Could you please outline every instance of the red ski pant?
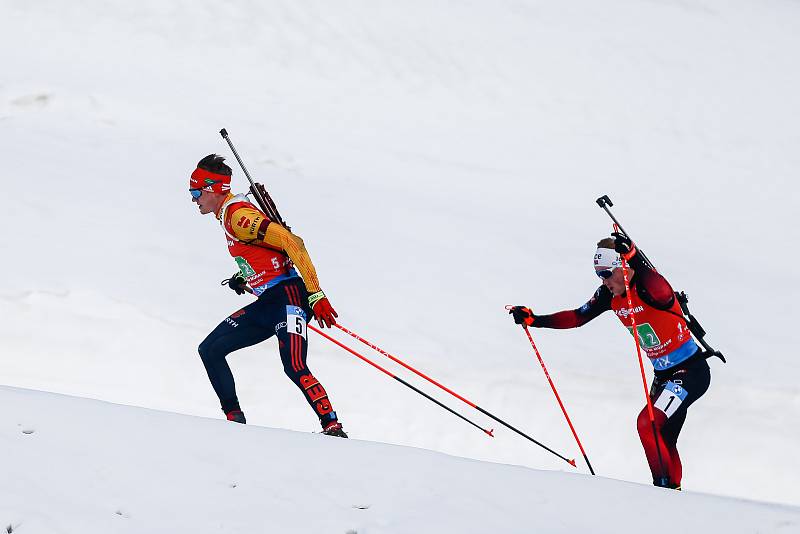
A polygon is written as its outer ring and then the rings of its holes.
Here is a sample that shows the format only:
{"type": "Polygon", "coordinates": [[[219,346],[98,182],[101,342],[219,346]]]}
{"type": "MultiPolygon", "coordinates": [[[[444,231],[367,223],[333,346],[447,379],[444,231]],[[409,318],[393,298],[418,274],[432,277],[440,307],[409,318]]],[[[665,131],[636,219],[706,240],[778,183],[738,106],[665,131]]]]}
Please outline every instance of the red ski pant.
{"type": "Polygon", "coordinates": [[[688,407],[708,390],[710,383],[710,369],[704,357],[699,353],[677,369],[659,372],[653,382],[650,394],[653,409],[654,421],[651,423],[647,405],[640,413],[637,419],[638,431],[654,481],[667,477],[669,485],[680,486],[682,477],[682,464],[677,448],[677,440],[686,419],[688,407]]]}

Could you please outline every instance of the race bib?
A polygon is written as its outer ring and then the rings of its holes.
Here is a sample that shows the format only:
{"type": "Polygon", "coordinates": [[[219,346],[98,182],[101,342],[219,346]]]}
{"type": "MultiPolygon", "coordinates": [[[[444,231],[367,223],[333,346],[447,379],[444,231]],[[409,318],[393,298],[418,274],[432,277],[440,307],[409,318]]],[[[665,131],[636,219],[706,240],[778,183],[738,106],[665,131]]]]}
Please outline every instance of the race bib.
{"type": "Polygon", "coordinates": [[[682,386],[671,381],[668,381],[665,385],[664,389],[654,403],[654,407],[665,413],[668,418],[672,416],[682,404],[688,394],[682,386]]]}
{"type": "MultiPolygon", "coordinates": [[[[637,324],[637,331],[641,347],[645,349],[649,349],[657,346],[661,344],[661,342],[652,326],[649,323],[637,324]]],[[[627,327],[630,333],[634,332],[632,327],[627,327]]]]}
{"type": "Polygon", "coordinates": [[[247,278],[254,276],[257,273],[246,259],[240,256],[236,256],[234,259],[238,266],[243,276],[247,278]]]}
{"type": "Polygon", "coordinates": [[[304,310],[300,307],[292,305],[287,305],[287,321],[286,321],[288,333],[298,335],[305,339],[307,335],[306,314],[304,310]]]}

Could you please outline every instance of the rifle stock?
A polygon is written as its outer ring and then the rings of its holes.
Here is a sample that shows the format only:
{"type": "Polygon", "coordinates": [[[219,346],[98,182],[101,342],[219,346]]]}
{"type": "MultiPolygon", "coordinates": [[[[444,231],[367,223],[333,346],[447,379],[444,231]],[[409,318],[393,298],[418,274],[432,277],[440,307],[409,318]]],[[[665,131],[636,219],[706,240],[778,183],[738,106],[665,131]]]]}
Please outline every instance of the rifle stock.
{"type": "Polygon", "coordinates": [[[271,220],[280,224],[290,230],[290,228],[281,216],[273,200],[266,189],[262,184],[258,183],[253,180],[229,137],[227,130],[224,127],[219,133],[226,141],[251,185],[249,190],[259,206],[271,220]]]}

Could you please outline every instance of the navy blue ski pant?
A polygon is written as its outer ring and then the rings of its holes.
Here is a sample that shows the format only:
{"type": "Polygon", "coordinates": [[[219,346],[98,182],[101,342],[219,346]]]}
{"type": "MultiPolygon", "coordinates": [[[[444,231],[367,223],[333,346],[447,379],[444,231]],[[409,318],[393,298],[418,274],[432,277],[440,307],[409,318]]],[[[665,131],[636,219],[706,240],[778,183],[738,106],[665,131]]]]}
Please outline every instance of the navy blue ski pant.
{"type": "Polygon", "coordinates": [[[231,352],[260,343],[274,336],[278,338],[279,350],[285,373],[299,388],[319,419],[323,427],[337,418],[324,388],[313,375],[306,365],[308,342],[305,322],[313,316],[307,304],[307,291],[301,279],[293,277],[267,290],[254,302],[225,318],[205,339],[199,346],[199,353],[213,387],[220,401],[224,413],[240,409],[234,379],[226,358],[231,352]]]}

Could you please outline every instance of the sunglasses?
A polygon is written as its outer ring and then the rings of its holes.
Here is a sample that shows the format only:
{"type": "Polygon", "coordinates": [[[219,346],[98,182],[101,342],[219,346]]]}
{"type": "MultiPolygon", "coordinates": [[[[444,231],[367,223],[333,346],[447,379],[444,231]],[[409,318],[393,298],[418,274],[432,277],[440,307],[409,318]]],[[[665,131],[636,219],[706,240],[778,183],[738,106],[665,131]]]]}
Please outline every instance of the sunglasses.
{"type": "Polygon", "coordinates": [[[199,199],[201,196],[203,191],[200,189],[190,189],[189,191],[193,199],[199,199]]]}
{"type": "Polygon", "coordinates": [[[606,269],[604,270],[596,271],[597,276],[601,278],[602,279],[606,279],[610,278],[613,274],[613,271],[610,269],[606,269]]]}

